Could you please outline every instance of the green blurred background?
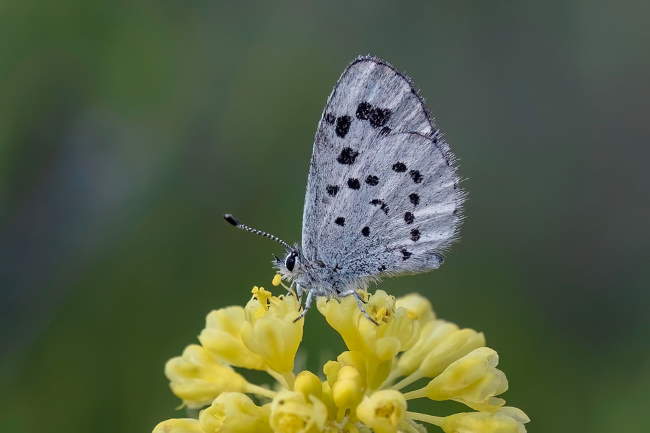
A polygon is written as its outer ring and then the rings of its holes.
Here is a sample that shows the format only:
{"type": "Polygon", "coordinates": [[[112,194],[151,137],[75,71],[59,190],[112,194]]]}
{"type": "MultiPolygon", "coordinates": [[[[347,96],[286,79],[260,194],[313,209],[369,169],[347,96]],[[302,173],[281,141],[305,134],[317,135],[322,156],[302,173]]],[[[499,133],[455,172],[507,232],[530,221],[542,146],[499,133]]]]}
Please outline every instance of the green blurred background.
{"type": "MultiPolygon", "coordinates": [[[[650,3],[589,0],[563,2],[491,1],[428,2],[362,1],[293,2],[143,1],[61,1],[7,1],[0,4],[0,339],[0,432],[147,432],[161,419],[182,415],[162,373],[164,362],[196,338],[209,309],[247,301],[252,284],[271,285],[271,254],[280,252],[277,245],[232,229],[220,217],[226,211],[291,241],[299,241],[304,189],[315,126],[331,88],[345,66],[358,54],[378,54],[413,76],[458,156],[469,195],[462,238],[438,272],[386,281],[380,286],[398,295],[417,290],[430,298],[440,316],[486,332],[489,345],[497,349],[512,386],[505,397],[532,417],[529,432],[647,432],[650,379],[648,264],[649,228],[650,88],[650,3]]],[[[315,310],[308,317],[304,347],[307,365],[313,370],[343,346],[315,310]]]]}

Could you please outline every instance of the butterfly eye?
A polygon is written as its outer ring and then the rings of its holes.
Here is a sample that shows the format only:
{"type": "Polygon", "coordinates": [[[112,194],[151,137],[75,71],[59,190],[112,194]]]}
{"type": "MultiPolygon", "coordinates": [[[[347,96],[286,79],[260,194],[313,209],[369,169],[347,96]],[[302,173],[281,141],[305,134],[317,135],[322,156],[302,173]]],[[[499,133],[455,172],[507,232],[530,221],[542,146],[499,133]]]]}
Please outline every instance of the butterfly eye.
{"type": "Polygon", "coordinates": [[[285,260],[285,267],[286,267],[288,271],[292,272],[295,266],[296,256],[295,252],[291,252],[287,257],[285,260]]]}

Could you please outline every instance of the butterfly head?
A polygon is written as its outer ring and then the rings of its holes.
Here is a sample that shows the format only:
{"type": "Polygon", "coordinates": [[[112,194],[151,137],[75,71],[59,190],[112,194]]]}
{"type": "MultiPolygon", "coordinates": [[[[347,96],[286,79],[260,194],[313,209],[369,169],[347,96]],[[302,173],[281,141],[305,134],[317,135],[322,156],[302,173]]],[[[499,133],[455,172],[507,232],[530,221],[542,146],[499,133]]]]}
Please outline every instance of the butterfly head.
{"type": "Polygon", "coordinates": [[[298,254],[297,251],[293,251],[289,252],[284,261],[284,265],[287,271],[292,272],[293,272],[296,265],[296,262],[298,258],[298,254]]]}
{"type": "Polygon", "coordinates": [[[297,246],[292,248],[288,249],[284,257],[282,258],[276,256],[274,262],[275,267],[283,277],[288,280],[294,280],[304,271],[303,258],[297,246]]]}

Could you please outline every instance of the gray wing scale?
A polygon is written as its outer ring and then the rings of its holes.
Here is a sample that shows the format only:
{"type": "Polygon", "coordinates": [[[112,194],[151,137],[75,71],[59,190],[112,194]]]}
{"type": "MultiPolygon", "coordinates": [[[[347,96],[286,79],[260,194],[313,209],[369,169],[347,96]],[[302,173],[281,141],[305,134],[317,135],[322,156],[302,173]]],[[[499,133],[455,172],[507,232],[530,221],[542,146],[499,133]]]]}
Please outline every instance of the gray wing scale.
{"type": "Polygon", "coordinates": [[[442,262],[441,254],[457,235],[463,194],[459,188],[453,156],[430,117],[420,97],[408,78],[383,61],[373,57],[359,57],[345,70],[329,98],[317,130],[310,167],[303,218],[302,249],[305,258],[310,261],[318,260],[337,270],[339,277],[348,284],[385,275],[421,272],[437,268],[442,262]]]}

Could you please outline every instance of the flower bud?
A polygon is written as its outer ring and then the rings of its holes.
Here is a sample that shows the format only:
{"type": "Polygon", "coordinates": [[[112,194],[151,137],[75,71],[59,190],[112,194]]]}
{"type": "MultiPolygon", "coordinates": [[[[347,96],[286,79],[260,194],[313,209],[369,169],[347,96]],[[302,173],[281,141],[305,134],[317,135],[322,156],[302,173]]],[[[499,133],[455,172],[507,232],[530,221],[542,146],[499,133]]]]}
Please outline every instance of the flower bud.
{"type": "Polygon", "coordinates": [[[169,419],[161,422],[157,425],[153,429],[152,433],[205,433],[196,419],[185,418],[181,419],[169,419]]]}
{"type": "Polygon", "coordinates": [[[268,408],[257,406],[249,397],[244,394],[233,392],[227,392],[218,396],[214,401],[211,406],[201,411],[199,418],[199,422],[202,428],[205,433],[271,433],[271,429],[268,421],[268,408]]]}
{"type": "Polygon", "coordinates": [[[216,397],[223,392],[230,391],[242,391],[247,383],[244,378],[229,367],[218,362],[212,355],[199,345],[188,345],[181,356],[170,359],[165,365],[165,373],[170,381],[170,386],[175,395],[182,399],[189,408],[198,408],[210,403],[216,397]]]}
{"type": "Polygon", "coordinates": [[[407,311],[410,318],[418,321],[423,325],[428,322],[435,319],[435,314],[429,301],[424,297],[415,293],[413,293],[396,299],[396,307],[398,308],[402,307],[407,311]]]}
{"type": "Polygon", "coordinates": [[[418,368],[418,372],[425,377],[434,377],[445,369],[449,364],[477,348],[485,345],[485,339],[482,333],[466,328],[449,333],[432,345],[430,352],[424,358],[418,368]]]}
{"type": "Polygon", "coordinates": [[[328,383],[332,385],[336,382],[339,372],[342,366],[342,363],[338,361],[334,361],[330,360],[331,361],[327,361],[323,367],[323,371],[325,374],[328,383]]]}
{"type": "Polygon", "coordinates": [[[260,356],[250,351],[244,344],[241,338],[241,329],[246,320],[245,310],[239,306],[234,306],[212,311],[207,315],[206,322],[206,326],[199,336],[199,340],[204,347],[214,355],[232,365],[244,368],[262,370],[265,366],[263,361],[260,356]]]}
{"type": "Polygon", "coordinates": [[[297,375],[294,384],[294,390],[301,393],[306,396],[313,395],[318,398],[320,398],[322,394],[322,384],[317,376],[310,371],[304,370],[297,375]]]}
{"type": "Polygon", "coordinates": [[[338,373],[336,381],[332,388],[332,394],[334,402],[338,408],[350,408],[356,406],[362,399],[364,391],[363,380],[358,370],[352,366],[342,366],[338,373]]]}
{"type": "Polygon", "coordinates": [[[345,351],[337,356],[337,360],[343,365],[349,365],[353,366],[361,372],[365,365],[365,358],[363,353],[358,351],[345,351]]]}
{"type": "Polygon", "coordinates": [[[454,324],[439,320],[435,320],[425,324],[421,331],[419,338],[415,345],[402,354],[397,364],[397,368],[401,375],[407,375],[412,373],[419,368],[425,358],[449,335],[453,332],[458,330],[458,327],[454,324]]]}
{"type": "Polygon", "coordinates": [[[507,391],[508,383],[505,374],[496,368],[498,361],[498,354],[492,349],[483,346],[473,351],[449,365],[443,372],[428,383],[424,389],[427,397],[433,400],[458,400],[468,403],[471,407],[471,403],[482,404],[493,404],[498,405],[503,404],[501,399],[492,399],[493,397],[507,391]]]}
{"type": "Polygon", "coordinates": [[[476,412],[455,414],[444,418],[442,422],[441,427],[445,433],[463,433],[467,432],[476,433],[526,433],[526,428],[522,425],[530,421],[524,412],[514,407],[505,407],[494,413],[476,412]]]}

